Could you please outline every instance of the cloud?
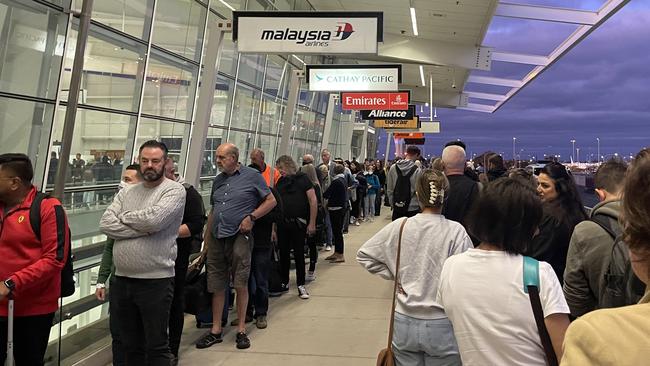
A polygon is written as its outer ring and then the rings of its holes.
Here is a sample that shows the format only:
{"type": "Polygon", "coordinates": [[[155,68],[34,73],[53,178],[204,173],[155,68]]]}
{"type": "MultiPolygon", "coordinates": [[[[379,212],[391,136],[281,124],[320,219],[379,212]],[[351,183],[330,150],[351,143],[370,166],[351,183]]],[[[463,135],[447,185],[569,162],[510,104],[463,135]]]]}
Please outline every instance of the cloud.
{"type": "MultiPolygon", "coordinates": [[[[455,110],[437,110],[442,122],[440,135],[428,135],[424,149],[433,155],[440,154],[444,142],[461,138],[468,144],[468,150],[478,153],[487,150],[504,152],[508,159],[512,154],[512,137],[517,137],[517,150],[524,149],[522,155],[552,153],[567,156],[571,154],[571,139],[577,139],[576,146],[595,154],[597,137],[601,138],[601,154],[625,153],[634,153],[650,143],[650,6],[628,4],[567,54],[493,114],[455,110]]],[[[529,21],[509,21],[494,21],[486,41],[500,49],[540,54],[540,48],[549,48],[549,44],[555,46],[570,33],[573,26],[562,25],[549,27],[548,23],[529,21]]],[[[502,78],[509,73],[521,78],[522,66],[503,63],[494,69],[502,78]]],[[[594,1],[573,1],[582,8],[595,9],[594,1]]]]}

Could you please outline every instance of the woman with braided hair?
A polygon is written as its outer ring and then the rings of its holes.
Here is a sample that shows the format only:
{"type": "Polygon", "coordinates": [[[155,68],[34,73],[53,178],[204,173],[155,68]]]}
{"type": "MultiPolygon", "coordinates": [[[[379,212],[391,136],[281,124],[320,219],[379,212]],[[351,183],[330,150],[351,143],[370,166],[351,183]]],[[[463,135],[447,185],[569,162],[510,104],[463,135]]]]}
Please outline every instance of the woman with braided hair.
{"type": "Polygon", "coordinates": [[[416,195],[421,209],[420,213],[411,218],[404,218],[396,220],[386,226],[364,244],[357,253],[357,261],[370,272],[388,280],[394,280],[401,223],[407,220],[402,231],[400,267],[397,273],[398,281],[397,303],[395,313],[394,334],[392,342],[396,365],[460,365],[461,362],[452,326],[441,306],[436,301],[439,279],[443,264],[448,257],[465,251],[474,246],[465,230],[459,223],[446,219],[441,212],[446,193],[449,189],[449,183],[442,170],[424,170],[416,182],[416,195]]]}

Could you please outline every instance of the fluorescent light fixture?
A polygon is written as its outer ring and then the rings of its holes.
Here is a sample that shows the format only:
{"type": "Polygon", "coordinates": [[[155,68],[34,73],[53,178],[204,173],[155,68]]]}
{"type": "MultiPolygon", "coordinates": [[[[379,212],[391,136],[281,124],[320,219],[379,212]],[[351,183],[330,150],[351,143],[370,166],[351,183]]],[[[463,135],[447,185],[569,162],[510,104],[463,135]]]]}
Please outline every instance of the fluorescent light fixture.
{"type": "Polygon", "coordinates": [[[296,55],[292,55],[292,56],[304,65],[306,65],[306,63],[301,59],[297,56],[296,55]]]}
{"type": "Polygon", "coordinates": [[[424,75],[423,66],[421,65],[420,64],[419,68],[421,79],[421,83],[423,87],[426,86],[424,75]]]}
{"type": "Polygon", "coordinates": [[[223,0],[219,0],[222,4],[229,8],[232,11],[234,11],[237,10],[225,1],[223,0]]]}
{"type": "Polygon", "coordinates": [[[414,36],[418,36],[418,32],[416,16],[415,9],[414,7],[410,7],[410,12],[412,24],[413,32],[414,36]]]}

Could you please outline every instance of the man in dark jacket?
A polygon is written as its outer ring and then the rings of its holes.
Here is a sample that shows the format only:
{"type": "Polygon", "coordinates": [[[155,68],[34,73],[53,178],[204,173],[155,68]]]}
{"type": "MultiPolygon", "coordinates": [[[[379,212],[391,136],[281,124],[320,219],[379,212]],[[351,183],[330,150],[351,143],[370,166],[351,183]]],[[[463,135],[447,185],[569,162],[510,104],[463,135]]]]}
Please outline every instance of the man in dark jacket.
{"type": "Polygon", "coordinates": [[[390,203],[393,208],[393,212],[392,219],[395,220],[400,217],[411,217],[420,212],[420,209],[418,201],[416,197],[416,183],[420,173],[420,169],[415,165],[415,161],[420,158],[420,149],[416,146],[408,146],[406,150],[406,158],[392,165],[387,176],[387,193],[390,203]],[[398,168],[402,176],[405,176],[411,173],[410,180],[410,201],[407,207],[403,207],[401,208],[396,206],[395,191],[399,189],[397,185],[398,179],[398,168]]]}
{"type": "Polygon", "coordinates": [[[467,214],[479,195],[479,187],[477,182],[471,179],[464,174],[466,157],[465,151],[462,147],[453,145],[445,148],[442,154],[442,159],[445,165],[445,174],[448,178],[450,187],[443,208],[442,213],[446,218],[460,223],[466,228],[466,220],[467,214]]]}
{"type": "Polygon", "coordinates": [[[23,154],[1,154],[0,159],[0,364],[4,364],[7,356],[8,304],[8,297],[12,296],[15,300],[14,323],[14,357],[17,365],[42,365],[54,316],[57,309],[61,290],[61,271],[69,254],[69,230],[65,213],[59,201],[53,198],[43,200],[41,204],[41,235],[39,240],[34,232],[29,219],[30,208],[37,193],[36,187],[32,185],[33,169],[29,158],[23,154]]]}
{"type": "Polygon", "coordinates": [[[608,161],[600,166],[595,177],[595,190],[601,202],[593,208],[590,214],[591,220],[587,220],[580,223],[574,229],[569,246],[565,271],[563,290],[572,315],[577,317],[594,310],[607,306],[600,301],[605,291],[605,274],[611,255],[614,238],[597,223],[592,220],[597,216],[609,221],[611,227],[621,230],[618,221],[621,208],[621,195],[627,167],[624,162],[614,161],[608,161]]]}
{"type": "Polygon", "coordinates": [[[184,323],[184,302],[185,280],[189,263],[189,257],[193,248],[200,249],[200,244],[202,241],[202,233],[205,223],[206,216],[202,197],[192,185],[185,183],[182,177],[176,176],[175,171],[174,162],[170,157],[165,164],[165,177],[183,184],[186,191],[186,196],[183,216],[181,224],[179,228],[177,241],[177,256],[175,262],[174,292],[169,317],[169,344],[171,352],[175,358],[174,362],[178,363],[178,354],[184,323]]]}

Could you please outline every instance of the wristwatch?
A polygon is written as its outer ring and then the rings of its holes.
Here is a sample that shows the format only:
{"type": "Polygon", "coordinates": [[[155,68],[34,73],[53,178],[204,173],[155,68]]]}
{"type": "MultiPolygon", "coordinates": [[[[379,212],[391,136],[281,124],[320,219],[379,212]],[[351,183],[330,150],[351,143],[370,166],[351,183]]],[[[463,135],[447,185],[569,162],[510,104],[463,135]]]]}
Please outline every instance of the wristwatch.
{"type": "Polygon", "coordinates": [[[104,289],[106,287],[105,283],[97,283],[96,285],[96,289],[104,289]]]}
{"type": "Polygon", "coordinates": [[[252,222],[255,222],[257,219],[257,217],[251,213],[252,214],[249,214],[246,216],[250,218],[252,222]]]}
{"type": "Polygon", "coordinates": [[[15,283],[14,281],[10,279],[6,279],[4,282],[4,285],[8,288],[10,293],[12,293],[15,289],[15,283]]]}

